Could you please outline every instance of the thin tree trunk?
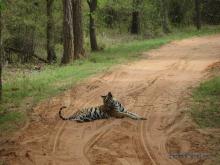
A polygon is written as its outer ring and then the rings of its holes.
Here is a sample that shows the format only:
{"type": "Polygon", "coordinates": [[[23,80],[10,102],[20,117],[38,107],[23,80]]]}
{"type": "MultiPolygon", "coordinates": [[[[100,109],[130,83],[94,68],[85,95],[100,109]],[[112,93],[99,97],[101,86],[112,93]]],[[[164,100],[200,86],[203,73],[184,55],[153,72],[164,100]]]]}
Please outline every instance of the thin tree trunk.
{"type": "Polygon", "coordinates": [[[140,4],[140,0],[133,0],[133,10],[132,15],[131,30],[131,34],[138,34],[140,31],[140,14],[139,9],[138,9],[140,4]]]}
{"type": "Polygon", "coordinates": [[[3,56],[2,41],[2,31],[3,27],[2,22],[2,13],[0,8],[0,103],[2,100],[2,68],[3,56]]]}
{"type": "Polygon", "coordinates": [[[78,59],[85,56],[85,52],[83,46],[83,33],[82,16],[82,1],[80,0],[72,0],[73,10],[73,26],[74,42],[74,59],[78,59]]]}
{"type": "Polygon", "coordinates": [[[199,31],[201,28],[201,1],[199,0],[195,0],[195,5],[196,19],[196,26],[199,31]]]}
{"type": "Polygon", "coordinates": [[[168,16],[167,5],[166,1],[168,0],[160,0],[161,6],[161,10],[162,24],[162,28],[164,33],[169,33],[170,31],[168,23],[168,16]]]}
{"type": "Polygon", "coordinates": [[[54,44],[54,22],[52,12],[52,8],[54,0],[46,0],[47,2],[47,59],[51,64],[54,61],[56,61],[56,56],[54,48],[55,47],[54,44]]]}
{"type": "Polygon", "coordinates": [[[110,6],[106,9],[104,10],[108,10],[105,12],[107,12],[106,23],[108,27],[108,28],[113,29],[114,25],[114,17],[115,11],[114,11],[112,6],[110,6]]]}
{"type": "Polygon", "coordinates": [[[66,64],[69,63],[74,56],[74,44],[73,31],[73,27],[72,10],[72,1],[70,0],[63,0],[63,41],[64,39],[63,45],[64,49],[63,56],[61,62],[62,64],[66,64]]]}
{"type": "Polygon", "coordinates": [[[97,43],[96,35],[95,22],[93,15],[97,7],[97,0],[87,0],[88,6],[89,4],[90,11],[89,15],[90,21],[89,25],[90,39],[91,50],[93,51],[97,51],[99,49],[97,43]]]}
{"type": "Polygon", "coordinates": [[[26,34],[23,39],[23,44],[22,51],[24,52],[22,56],[22,63],[27,63],[31,61],[32,60],[32,56],[34,53],[35,52],[34,43],[35,32],[36,30],[34,26],[26,26],[26,30],[25,34],[26,34]]]}

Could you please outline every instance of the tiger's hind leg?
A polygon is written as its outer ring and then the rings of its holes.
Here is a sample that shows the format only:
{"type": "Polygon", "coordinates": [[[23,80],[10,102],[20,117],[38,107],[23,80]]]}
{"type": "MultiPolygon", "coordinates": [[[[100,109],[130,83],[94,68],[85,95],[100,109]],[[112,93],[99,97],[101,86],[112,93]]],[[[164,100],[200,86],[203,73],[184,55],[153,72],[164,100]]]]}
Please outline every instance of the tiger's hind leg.
{"type": "Polygon", "coordinates": [[[92,120],[92,119],[85,116],[79,116],[73,119],[74,120],[80,123],[84,122],[88,122],[92,120]]]}
{"type": "Polygon", "coordinates": [[[122,113],[123,116],[126,117],[136,120],[147,120],[147,119],[136,114],[131,112],[125,111],[127,112],[119,112],[122,113]]]}

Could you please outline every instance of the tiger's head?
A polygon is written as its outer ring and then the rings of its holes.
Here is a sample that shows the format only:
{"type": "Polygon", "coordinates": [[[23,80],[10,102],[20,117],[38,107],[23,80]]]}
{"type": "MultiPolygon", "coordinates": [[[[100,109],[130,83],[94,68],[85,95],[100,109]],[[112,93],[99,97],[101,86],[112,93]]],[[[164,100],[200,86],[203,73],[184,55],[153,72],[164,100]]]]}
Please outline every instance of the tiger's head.
{"type": "Polygon", "coordinates": [[[103,100],[103,104],[108,107],[111,108],[113,108],[115,105],[114,106],[115,102],[115,98],[114,100],[113,96],[111,92],[108,92],[108,94],[103,96],[101,96],[103,100]]]}

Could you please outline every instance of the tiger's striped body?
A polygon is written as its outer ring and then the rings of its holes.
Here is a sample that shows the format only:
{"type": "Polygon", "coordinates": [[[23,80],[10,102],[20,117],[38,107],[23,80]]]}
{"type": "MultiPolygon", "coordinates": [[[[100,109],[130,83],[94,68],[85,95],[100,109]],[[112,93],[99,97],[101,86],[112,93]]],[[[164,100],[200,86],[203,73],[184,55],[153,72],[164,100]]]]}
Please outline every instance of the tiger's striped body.
{"type": "Polygon", "coordinates": [[[65,108],[67,107],[61,107],[60,111],[59,112],[59,116],[64,120],[74,120],[80,122],[90,121],[95,120],[102,119],[106,119],[110,117],[108,113],[106,112],[108,109],[107,107],[103,106],[97,106],[99,107],[94,107],[82,109],[83,110],[78,111],[69,117],[66,117],[66,118],[61,115],[61,111],[65,108]]]}
{"type": "Polygon", "coordinates": [[[114,98],[113,97],[111,93],[109,91],[108,95],[104,96],[102,96],[103,100],[103,105],[95,107],[87,108],[80,110],[75,113],[69,117],[63,117],[61,113],[61,111],[65,108],[66,108],[65,106],[61,107],[59,113],[60,118],[64,120],[74,120],[78,122],[93,121],[91,120],[106,119],[112,117],[119,118],[128,117],[132,119],[139,120],[145,120],[145,119],[134,113],[132,113],[126,110],[121,103],[114,98]]]}

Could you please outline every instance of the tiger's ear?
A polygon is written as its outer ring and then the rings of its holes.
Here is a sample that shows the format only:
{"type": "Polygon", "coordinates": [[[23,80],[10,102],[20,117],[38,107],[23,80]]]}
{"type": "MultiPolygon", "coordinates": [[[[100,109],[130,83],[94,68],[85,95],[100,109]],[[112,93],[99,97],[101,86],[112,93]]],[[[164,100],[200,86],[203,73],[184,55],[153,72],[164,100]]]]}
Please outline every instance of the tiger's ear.
{"type": "Polygon", "coordinates": [[[108,92],[108,96],[113,97],[112,93],[110,92],[108,92]]]}

